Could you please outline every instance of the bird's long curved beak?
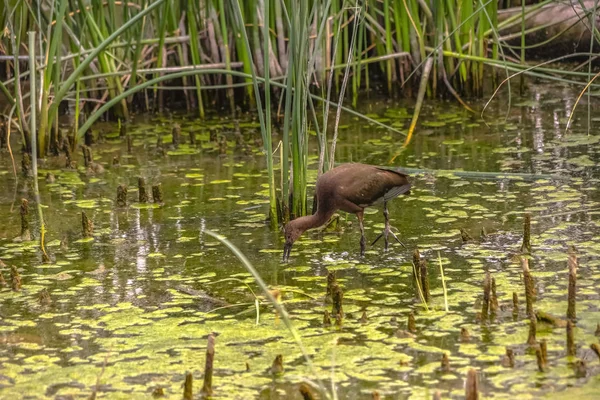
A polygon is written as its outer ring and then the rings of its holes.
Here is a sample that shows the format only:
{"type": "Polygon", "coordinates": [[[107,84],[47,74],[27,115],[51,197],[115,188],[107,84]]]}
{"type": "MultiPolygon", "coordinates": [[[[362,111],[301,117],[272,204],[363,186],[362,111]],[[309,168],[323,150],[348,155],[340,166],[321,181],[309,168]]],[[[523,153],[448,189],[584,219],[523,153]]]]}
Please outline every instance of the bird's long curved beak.
{"type": "Polygon", "coordinates": [[[283,262],[287,262],[289,259],[293,243],[291,242],[287,242],[284,244],[283,257],[283,262]]]}

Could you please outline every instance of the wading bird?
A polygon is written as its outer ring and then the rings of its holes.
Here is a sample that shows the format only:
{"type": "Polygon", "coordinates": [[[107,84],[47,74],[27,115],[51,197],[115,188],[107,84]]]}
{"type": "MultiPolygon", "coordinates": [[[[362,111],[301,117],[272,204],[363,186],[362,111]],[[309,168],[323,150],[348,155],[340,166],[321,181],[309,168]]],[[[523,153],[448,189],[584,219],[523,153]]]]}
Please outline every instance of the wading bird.
{"type": "Polygon", "coordinates": [[[360,244],[362,257],[364,255],[366,244],[363,221],[365,208],[383,202],[384,209],[385,227],[382,233],[375,240],[372,244],[375,244],[383,235],[386,251],[389,244],[388,237],[390,233],[400,244],[404,245],[390,229],[387,205],[388,201],[402,194],[409,194],[411,186],[406,175],[397,171],[359,163],[347,163],[332,169],[319,177],[316,184],[317,210],[315,214],[298,218],[289,222],[285,227],[285,242],[283,254],[283,261],[288,260],[293,244],[307,229],[316,228],[326,223],[337,210],[356,214],[359,222],[361,234],[360,244]]]}

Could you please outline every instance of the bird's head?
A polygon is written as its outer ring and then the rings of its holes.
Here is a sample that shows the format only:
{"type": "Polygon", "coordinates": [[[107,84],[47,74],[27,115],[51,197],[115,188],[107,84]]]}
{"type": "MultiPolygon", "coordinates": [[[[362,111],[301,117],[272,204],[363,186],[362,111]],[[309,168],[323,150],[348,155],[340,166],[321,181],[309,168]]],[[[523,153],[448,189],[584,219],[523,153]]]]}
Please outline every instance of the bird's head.
{"type": "Polygon", "coordinates": [[[284,262],[288,261],[291,250],[293,244],[300,236],[304,231],[298,227],[295,221],[290,221],[285,225],[284,229],[284,233],[285,241],[283,253],[283,260],[284,262]]]}

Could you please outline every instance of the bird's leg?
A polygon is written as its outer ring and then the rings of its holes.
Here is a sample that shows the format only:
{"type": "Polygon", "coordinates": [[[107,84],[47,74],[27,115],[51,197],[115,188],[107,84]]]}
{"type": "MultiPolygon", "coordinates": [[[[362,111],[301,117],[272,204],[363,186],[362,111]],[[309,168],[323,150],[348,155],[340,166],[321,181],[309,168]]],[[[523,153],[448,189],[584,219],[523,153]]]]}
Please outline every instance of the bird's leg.
{"type": "Polygon", "coordinates": [[[364,229],[363,218],[364,216],[363,211],[359,211],[361,212],[356,213],[359,223],[359,225],[361,233],[360,245],[361,251],[361,257],[363,257],[365,253],[366,243],[366,241],[364,229]]]}
{"type": "Polygon", "coordinates": [[[387,251],[389,246],[389,241],[388,237],[390,233],[394,239],[399,243],[406,249],[406,247],[399,239],[391,229],[389,221],[389,214],[387,206],[387,202],[384,202],[384,211],[385,225],[384,229],[380,235],[373,241],[372,245],[374,245],[383,235],[385,244],[385,251],[387,251]]]}

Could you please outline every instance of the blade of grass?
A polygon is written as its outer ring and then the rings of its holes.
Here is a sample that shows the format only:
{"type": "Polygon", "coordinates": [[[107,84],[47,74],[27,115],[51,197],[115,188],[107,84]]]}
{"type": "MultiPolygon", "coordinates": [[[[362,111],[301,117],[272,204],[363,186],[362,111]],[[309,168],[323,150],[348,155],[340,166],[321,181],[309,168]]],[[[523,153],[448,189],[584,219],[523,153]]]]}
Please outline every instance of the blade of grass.
{"type": "MultiPolygon", "coordinates": [[[[425,300],[419,279],[415,279],[417,286],[418,293],[420,300],[426,311],[429,311],[428,306],[425,300]]],[[[416,272],[416,267],[414,263],[415,262],[411,262],[413,267],[413,272],[414,276],[419,276],[416,272]]]]}
{"type": "Polygon", "coordinates": [[[444,298],[445,312],[449,312],[448,302],[447,291],[445,280],[445,278],[444,271],[440,254],[439,250],[438,252],[438,259],[440,270],[440,275],[441,277],[443,290],[444,298]]]}

